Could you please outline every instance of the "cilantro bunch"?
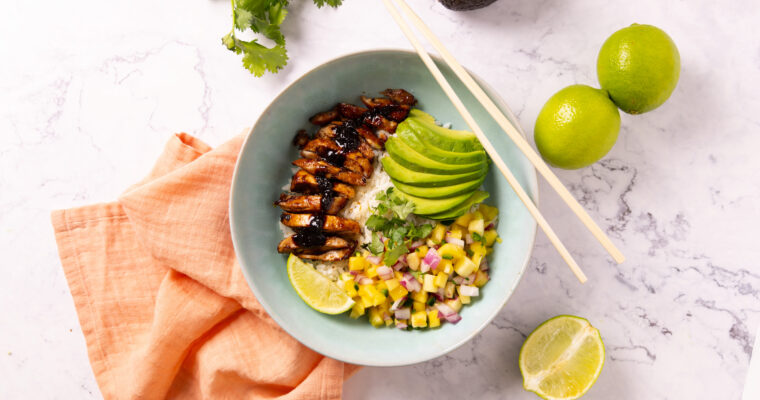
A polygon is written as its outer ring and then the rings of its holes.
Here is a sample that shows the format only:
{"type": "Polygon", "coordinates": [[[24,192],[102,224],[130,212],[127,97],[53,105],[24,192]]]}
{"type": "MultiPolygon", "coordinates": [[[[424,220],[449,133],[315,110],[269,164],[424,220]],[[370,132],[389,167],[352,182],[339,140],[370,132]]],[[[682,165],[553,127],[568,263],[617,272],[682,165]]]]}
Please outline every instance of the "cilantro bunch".
{"type": "Polygon", "coordinates": [[[407,218],[414,210],[414,204],[398,196],[392,187],[384,192],[378,193],[376,199],[380,202],[365,224],[367,228],[373,232],[371,242],[365,245],[366,249],[375,255],[384,254],[385,265],[391,266],[396,263],[400,256],[409,252],[409,244],[414,241],[428,236],[434,227],[430,224],[416,225],[407,218]],[[385,244],[381,238],[380,233],[388,239],[385,244]]]}
{"type": "MultiPolygon", "coordinates": [[[[243,54],[243,66],[257,77],[263,76],[266,71],[276,73],[287,64],[288,57],[285,45],[285,39],[280,29],[281,25],[287,14],[288,0],[231,0],[232,8],[232,30],[222,38],[222,43],[230,50],[238,54],[243,54]],[[270,47],[265,46],[254,39],[250,41],[245,41],[236,37],[236,31],[244,32],[248,29],[273,41],[274,45],[270,47]]],[[[337,8],[343,0],[314,0],[315,5],[320,8],[326,5],[337,8]]]]}

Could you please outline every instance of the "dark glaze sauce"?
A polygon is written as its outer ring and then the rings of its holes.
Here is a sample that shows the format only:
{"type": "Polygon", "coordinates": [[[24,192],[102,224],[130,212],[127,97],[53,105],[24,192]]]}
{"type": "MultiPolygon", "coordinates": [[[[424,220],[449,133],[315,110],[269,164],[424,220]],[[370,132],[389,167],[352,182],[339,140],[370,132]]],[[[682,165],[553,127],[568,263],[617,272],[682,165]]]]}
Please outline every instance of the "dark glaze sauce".
{"type": "Polygon", "coordinates": [[[329,149],[325,153],[323,157],[327,162],[335,166],[339,167],[343,167],[346,159],[346,155],[341,151],[340,152],[329,149]]]}
{"type": "Polygon", "coordinates": [[[345,122],[341,125],[337,125],[335,129],[335,135],[333,139],[341,148],[341,152],[344,153],[355,150],[359,147],[361,139],[356,129],[356,122],[350,120],[345,122]]]}
{"type": "Polygon", "coordinates": [[[296,245],[303,247],[312,247],[324,245],[327,239],[326,235],[322,229],[325,222],[325,217],[322,213],[313,215],[309,222],[309,226],[298,230],[298,232],[293,235],[293,240],[296,245]]]}

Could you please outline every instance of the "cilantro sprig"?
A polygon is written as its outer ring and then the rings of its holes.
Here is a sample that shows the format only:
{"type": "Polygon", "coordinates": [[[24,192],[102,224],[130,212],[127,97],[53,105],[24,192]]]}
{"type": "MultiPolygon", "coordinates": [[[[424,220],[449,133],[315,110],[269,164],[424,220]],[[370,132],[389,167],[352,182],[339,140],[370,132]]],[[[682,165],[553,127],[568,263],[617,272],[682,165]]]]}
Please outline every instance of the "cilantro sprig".
{"type": "MultiPolygon", "coordinates": [[[[238,54],[243,54],[243,66],[257,77],[263,76],[265,72],[276,73],[287,64],[288,57],[285,45],[285,39],[280,28],[287,14],[288,0],[231,0],[232,10],[232,30],[222,38],[222,43],[230,50],[238,54]],[[236,37],[236,32],[244,32],[248,29],[274,42],[273,47],[268,47],[255,39],[248,41],[243,40],[236,37]]],[[[337,8],[343,0],[314,0],[315,5],[320,8],[326,5],[337,8]]]]}
{"type": "Polygon", "coordinates": [[[398,196],[392,187],[384,192],[378,193],[376,198],[379,202],[373,213],[364,225],[373,232],[371,242],[364,247],[376,256],[384,252],[384,263],[389,266],[395,264],[400,256],[409,252],[409,244],[414,241],[428,236],[434,227],[430,224],[415,225],[408,217],[414,210],[414,204],[398,196]],[[388,240],[384,244],[380,235],[381,235],[388,240]]]}

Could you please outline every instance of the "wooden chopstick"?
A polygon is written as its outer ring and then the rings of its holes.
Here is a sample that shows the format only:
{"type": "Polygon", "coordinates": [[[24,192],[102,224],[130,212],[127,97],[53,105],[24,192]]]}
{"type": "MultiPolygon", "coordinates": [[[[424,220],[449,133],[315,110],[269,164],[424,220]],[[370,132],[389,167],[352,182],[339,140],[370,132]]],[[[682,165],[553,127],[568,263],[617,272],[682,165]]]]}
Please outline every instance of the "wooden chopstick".
{"type": "Polygon", "coordinates": [[[488,154],[504,176],[509,184],[534,218],[580,282],[584,283],[587,279],[582,270],[535,205],[504,162],[448,82],[400,14],[389,0],[383,0],[386,7],[405,35],[416,50],[423,62],[471,129],[483,145],[488,154]]]}
{"type": "MultiPolygon", "coordinates": [[[[618,264],[624,262],[625,257],[610,239],[592,219],[584,209],[561,182],[518,130],[486,94],[470,75],[455,59],[452,55],[419,17],[404,0],[395,0],[400,8],[416,27],[429,41],[459,78],[511,139],[575,214],[618,264]]],[[[507,105],[507,112],[512,113],[507,105]]]]}

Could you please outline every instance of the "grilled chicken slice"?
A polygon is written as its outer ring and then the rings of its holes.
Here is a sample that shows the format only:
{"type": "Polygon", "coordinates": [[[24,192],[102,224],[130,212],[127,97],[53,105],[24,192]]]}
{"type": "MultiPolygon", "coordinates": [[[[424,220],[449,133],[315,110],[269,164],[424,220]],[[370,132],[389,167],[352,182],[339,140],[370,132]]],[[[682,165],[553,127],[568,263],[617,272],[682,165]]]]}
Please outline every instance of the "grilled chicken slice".
{"type": "Polygon", "coordinates": [[[389,98],[394,102],[398,104],[410,106],[414,105],[417,102],[413,95],[403,89],[392,89],[388,88],[380,93],[389,98]]]}
{"type": "Polygon", "coordinates": [[[368,125],[372,127],[377,131],[381,130],[390,133],[394,133],[398,124],[398,122],[389,119],[385,117],[380,113],[367,113],[363,118],[363,123],[368,125]]]}
{"type": "Polygon", "coordinates": [[[391,99],[382,97],[376,98],[370,98],[363,95],[360,98],[363,104],[370,108],[375,108],[389,106],[394,105],[394,103],[391,99]]]}
{"type": "Polygon", "coordinates": [[[291,164],[295,165],[312,174],[325,177],[329,179],[336,179],[354,186],[362,186],[366,185],[366,177],[361,173],[347,170],[347,169],[335,166],[325,161],[305,158],[297,159],[291,164]]]}
{"type": "Polygon", "coordinates": [[[285,211],[298,213],[301,212],[310,212],[317,213],[321,212],[327,214],[336,214],[345,206],[348,199],[342,196],[334,196],[329,200],[329,204],[324,205],[328,208],[322,211],[322,201],[323,195],[289,195],[283,193],[275,204],[285,211]]]}
{"type": "Polygon", "coordinates": [[[340,116],[337,106],[332,109],[327,111],[318,113],[308,119],[313,124],[322,126],[327,124],[335,120],[339,119],[340,116]]]}
{"type": "Polygon", "coordinates": [[[361,117],[364,113],[368,111],[367,108],[362,107],[347,103],[339,103],[337,106],[337,110],[340,115],[341,116],[348,119],[357,119],[361,117]]]}
{"type": "Polygon", "coordinates": [[[315,253],[328,251],[330,250],[343,249],[347,248],[352,250],[356,247],[356,242],[352,240],[348,240],[337,236],[327,236],[325,243],[321,246],[304,248],[295,243],[293,236],[295,235],[290,235],[281,241],[278,246],[278,252],[283,253],[306,251],[315,253]]]}
{"type": "Polygon", "coordinates": [[[323,138],[318,138],[312,140],[305,145],[300,152],[302,157],[310,159],[322,159],[336,166],[340,166],[351,171],[362,173],[366,177],[370,177],[373,171],[372,160],[367,158],[359,151],[353,151],[343,154],[339,145],[331,139],[323,138]]]}
{"type": "Polygon", "coordinates": [[[299,148],[302,148],[309,142],[310,138],[306,131],[302,129],[298,131],[297,132],[293,140],[293,144],[299,148]]]}
{"type": "MultiPolygon", "coordinates": [[[[374,148],[380,150],[384,149],[384,144],[388,136],[377,131],[373,131],[369,126],[365,125],[361,125],[356,129],[362,138],[374,148]]],[[[393,129],[395,132],[395,125],[393,129]]]]}
{"type": "MultiPolygon", "coordinates": [[[[317,138],[323,138],[332,139],[337,135],[336,128],[343,123],[335,120],[334,122],[319,129],[316,135],[317,138]]],[[[368,143],[366,140],[361,141],[357,149],[357,150],[361,152],[363,156],[369,159],[374,159],[374,152],[372,148],[374,145],[368,143]]],[[[376,137],[370,128],[364,128],[364,134],[362,134],[361,127],[357,129],[362,137],[368,134],[376,137]]],[[[382,149],[382,146],[375,148],[382,149]]],[[[379,142],[378,138],[375,142],[379,142]]]]}
{"type": "MultiPolygon", "coordinates": [[[[299,170],[294,175],[291,181],[290,191],[294,192],[310,194],[317,194],[322,192],[324,190],[320,186],[318,179],[327,179],[325,178],[318,178],[308,172],[303,170],[299,170]]],[[[350,199],[355,196],[355,191],[353,187],[339,182],[334,182],[332,185],[332,190],[342,196],[350,199]]]]}
{"type": "MultiPolygon", "coordinates": [[[[348,219],[331,215],[326,215],[324,218],[324,223],[322,230],[329,233],[351,233],[358,234],[360,231],[360,225],[355,221],[348,219]]],[[[286,226],[293,228],[305,228],[309,227],[312,219],[316,215],[307,213],[302,214],[286,213],[288,212],[282,214],[280,220],[286,226]]]]}
{"type": "Polygon", "coordinates": [[[382,115],[391,120],[396,122],[400,122],[407,118],[410,110],[410,106],[404,105],[394,105],[385,107],[381,109],[377,109],[382,115]]]}
{"type": "Polygon", "coordinates": [[[338,261],[346,259],[350,257],[354,250],[353,248],[343,248],[345,249],[332,250],[319,254],[312,254],[309,250],[295,252],[300,258],[304,259],[308,259],[322,261],[338,261]]]}

